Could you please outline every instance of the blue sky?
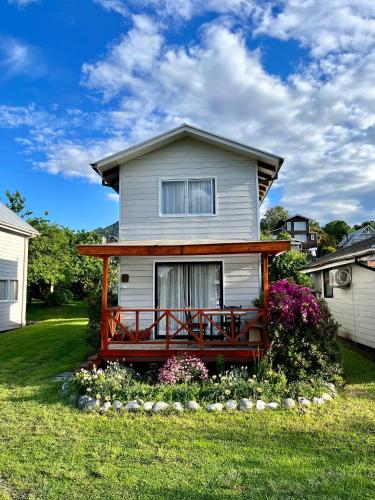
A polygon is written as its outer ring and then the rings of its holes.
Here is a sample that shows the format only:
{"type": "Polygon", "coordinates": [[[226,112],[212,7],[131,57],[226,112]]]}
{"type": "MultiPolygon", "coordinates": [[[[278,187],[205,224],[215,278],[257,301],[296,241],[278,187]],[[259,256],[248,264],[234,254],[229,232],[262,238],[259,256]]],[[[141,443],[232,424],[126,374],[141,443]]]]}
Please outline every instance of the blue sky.
{"type": "Polygon", "coordinates": [[[46,209],[54,221],[75,228],[93,228],[109,224],[118,219],[118,201],[112,191],[101,186],[89,163],[136,142],[186,122],[279,154],[286,157],[285,165],[264,206],[281,203],[292,212],[301,212],[324,222],[342,217],[353,223],[375,218],[375,96],[373,84],[375,76],[375,4],[369,0],[343,0],[299,2],[292,0],[80,0],[0,0],[0,197],[4,201],[4,190],[20,190],[27,199],[29,208],[39,215],[46,209]]]}

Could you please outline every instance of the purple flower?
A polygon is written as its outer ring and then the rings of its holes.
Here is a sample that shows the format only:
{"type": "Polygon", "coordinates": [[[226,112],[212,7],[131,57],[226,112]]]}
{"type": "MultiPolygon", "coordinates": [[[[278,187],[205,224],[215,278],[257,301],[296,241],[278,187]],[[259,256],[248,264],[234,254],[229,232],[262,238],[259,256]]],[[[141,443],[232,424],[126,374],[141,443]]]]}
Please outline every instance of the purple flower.
{"type": "Polygon", "coordinates": [[[294,283],[286,279],[283,279],[271,284],[269,291],[270,295],[269,306],[270,322],[275,325],[282,325],[287,331],[291,331],[300,323],[307,325],[316,326],[319,322],[321,317],[319,304],[309,288],[294,283]]]}
{"type": "Polygon", "coordinates": [[[181,383],[197,380],[208,380],[208,371],[204,363],[197,357],[188,354],[184,354],[181,356],[174,356],[168,359],[160,369],[158,378],[160,383],[172,384],[181,383]]]}

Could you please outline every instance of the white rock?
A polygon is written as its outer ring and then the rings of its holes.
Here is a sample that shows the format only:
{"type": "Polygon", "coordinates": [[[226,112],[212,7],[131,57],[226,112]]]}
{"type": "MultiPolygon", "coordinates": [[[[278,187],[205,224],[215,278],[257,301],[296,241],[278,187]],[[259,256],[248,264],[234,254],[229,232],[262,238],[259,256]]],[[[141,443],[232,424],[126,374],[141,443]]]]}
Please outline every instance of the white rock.
{"type": "Polygon", "coordinates": [[[249,411],[253,406],[253,402],[246,398],[242,398],[240,401],[239,408],[242,411],[249,411]]]}
{"type": "Polygon", "coordinates": [[[99,400],[94,399],[90,399],[92,400],[88,402],[84,409],[85,411],[90,412],[96,410],[100,405],[100,404],[99,400]]]}
{"type": "Polygon", "coordinates": [[[114,410],[119,411],[122,407],[123,406],[121,402],[117,400],[114,401],[112,407],[113,405],[114,410]]]}
{"type": "Polygon", "coordinates": [[[64,383],[62,386],[61,390],[63,395],[65,396],[68,395],[69,391],[69,387],[68,383],[64,383]]]}
{"type": "Polygon", "coordinates": [[[181,403],[179,402],[175,402],[173,403],[172,404],[172,408],[177,411],[180,412],[184,411],[184,409],[181,403]]]}
{"type": "Polygon", "coordinates": [[[234,400],[228,400],[225,405],[227,410],[236,410],[238,405],[237,406],[237,402],[234,400]]]}
{"type": "Polygon", "coordinates": [[[321,396],[321,400],[322,399],[325,401],[332,401],[333,399],[331,395],[327,393],[323,393],[321,396]]]}
{"type": "Polygon", "coordinates": [[[218,411],[219,412],[223,410],[223,404],[219,403],[208,404],[207,407],[207,411],[212,412],[218,411]]]}
{"type": "Polygon", "coordinates": [[[312,403],[319,405],[325,404],[324,403],[324,399],[316,397],[313,397],[312,399],[312,403]]]}
{"type": "Polygon", "coordinates": [[[294,399],[290,398],[285,398],[283,402],[283,407],[287,409],[291,409],[295,407],[296,403],[295,403],[294,399]]]}
{"type": "Polygon", "coordinates": [[[261,400],[257,400],[256,403],[256,410],[265,410],[266,408],[266,404],[265,402],[261,400]]]}
{"type": "Polygon", "coordinates": [[[136,411],[140,409],[141,407],[141,405],[137,402],[139,401],[134,400],[132,401],[130,401],[125,404],[124,409],[130,411],[136,411]]]}
{"type": "Polygon", "coordinates": [[[335,385],[332,383],[327,383],[326,386],[332,393],[336,393],[337,392],[336,389],[335,385]]]}
{"type": "Polygon", "coordinates": [[[94,399],[86,395],[85,395],[78,397],[77,405],[78,409],[82,410],[83,409],[85,408],[88,403],[89,402],[93,400],[94,399]]]}
{"type": "Polygon", "coordinates": [[[107,412],[112,405],[111,406],[111,402],[108,401],[106,402],[100,407],[99,412],[101,414],[103,414],[107,412]]]}
{"type": "Polygon", "coordinates": [[[153,405],[152,410],[154,412],[162,412],[168,409],[170,405],[169,404],[165,402],[160,401],[158,402],[157,402],[153,405]]]}
{"type": "Polygon", "coordinates": [[[188,410],[195,411],[199,410],[201,408],[199,404],[195,401],[189,401],[186,405],[186,407],[188,410]]]}
{"type": "Polygon", "coordinates": [[[271,402],[267,404],[267,408],[270,409],[274,410],[278,408],[279,406],[280,405],[276,402],[271,402]]]}
{"type": "Polygon", "coordinates": [[[299,403],[303,406],[307,406],[306,407],[311,405],[311,401],[303,397],[299,397],[298,399],[299,403]]]}
{"type": "Polygon", "coordinates": [[[151,411],[153,409],[154,403],[155,402],[148,401],[143,404],[143,409],[146,411],[151,411]]]}

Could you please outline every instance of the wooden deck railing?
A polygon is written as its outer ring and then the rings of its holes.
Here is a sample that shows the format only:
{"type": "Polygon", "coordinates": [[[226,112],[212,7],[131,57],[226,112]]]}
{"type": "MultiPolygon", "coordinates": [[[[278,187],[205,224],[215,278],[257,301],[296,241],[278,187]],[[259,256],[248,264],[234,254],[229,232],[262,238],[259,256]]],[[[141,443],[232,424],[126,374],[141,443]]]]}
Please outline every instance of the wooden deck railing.
{"type": "Polygon", "coordinates": [[[103,309],[102,349],[107,349],[110,343],[129,345],[136,344],[165,345],[165,349],[169,349],[171,345],[194,345],[200,348],[215,346],[247,347],[254,346],[266,346],[268,342],[266,319],[267,315],[266,308],[216,309],[199,308],[153,309],[135,309],[115,307],[103,309]],[[253,328],[260,332],[260,340],[250,340],[250,332],[253,328]]]}

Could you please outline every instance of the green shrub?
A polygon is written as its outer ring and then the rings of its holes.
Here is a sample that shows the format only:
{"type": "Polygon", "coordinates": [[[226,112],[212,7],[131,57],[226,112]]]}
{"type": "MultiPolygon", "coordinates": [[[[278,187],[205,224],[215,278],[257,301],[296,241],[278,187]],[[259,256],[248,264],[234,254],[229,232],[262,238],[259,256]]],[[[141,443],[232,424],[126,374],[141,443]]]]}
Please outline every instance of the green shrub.
{"type": "Polygon", "coordinates": [[[293,329],[289,329],[281,323],[271,323],[269,332],[271,344],[270,356],[272,361],[272,366],[286,373],[289,381],[296,381],[316,379],[323,379],[327,381],[340,381],[342,372],[341,366],[340,347],[337,334],[339,325],[333,318],[325,301],[319,299],[320,319],[317,324],[307,324],[302,321],[296,322],[293,329]]]}
{"type": "Polygon", "coordinates": [[[66,304],[68,304],[72,302],[74,298],[73,294],[69,290],[63,289],[57,289],[53,292],[47,293],[44,297],[44,302],[47,307],[53,307],[60,306],[66,304]]]}
{"type": "MultiPolygon", "coordinates": [[[[99,349],[101,342],[101,331],[102,313],[101,309],[102,305],[102,297],[101,293],[97,293],[86,300],[88,307],[88,323],[86,333],[86,342],[95,352],[99,349]]],[[[115,307],[117,304],[117,295],[110,291],[108,294],[108,307],[115,307]]]]}
{"type": "Polygon", "coordinates": [[[269,276],[270,282],[275,282],[282,279],[288,279],[293,281],[298,284],[312,287],[311,279],[307,275],[300,272],[300,270],[307,262],[307,255],[297,250],[292,250],[281,254],[273,258],[269,267],[269,276]]]}

